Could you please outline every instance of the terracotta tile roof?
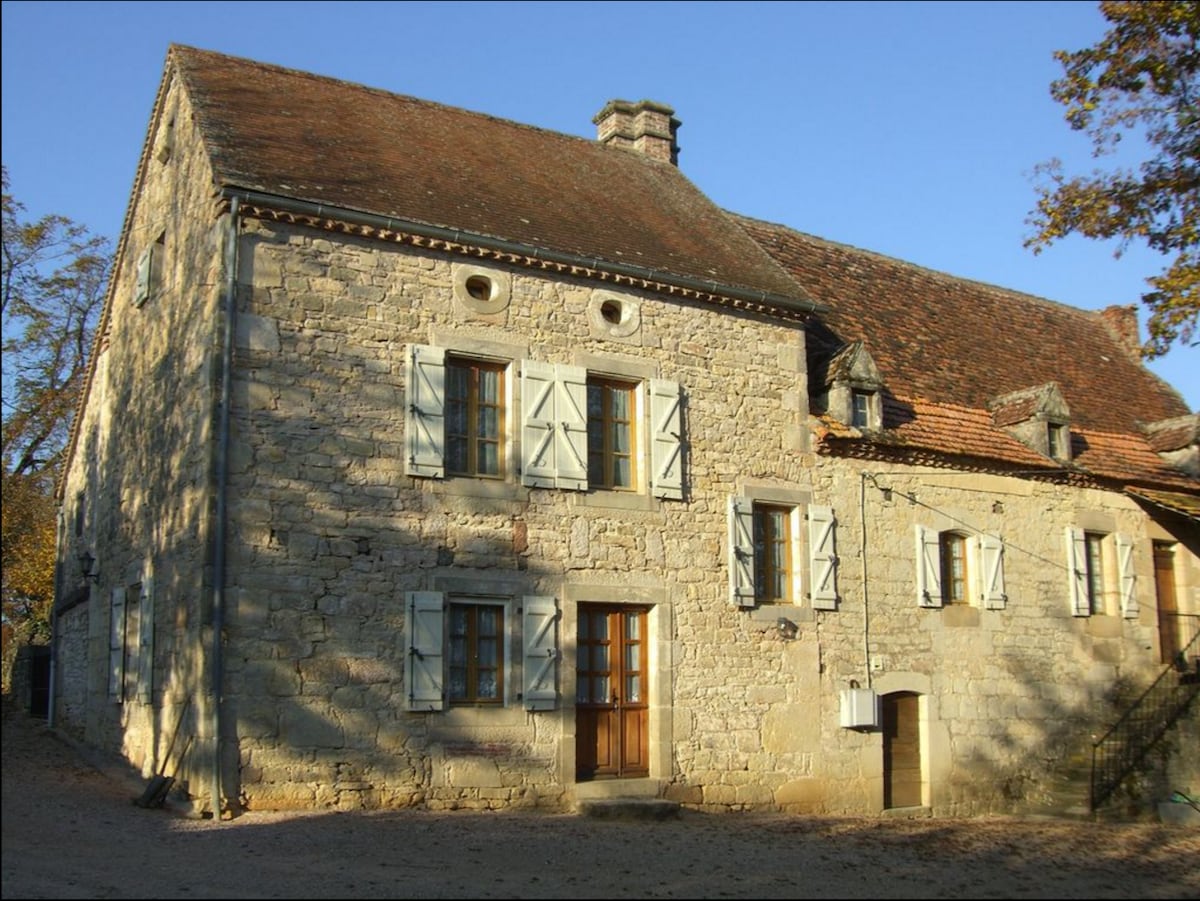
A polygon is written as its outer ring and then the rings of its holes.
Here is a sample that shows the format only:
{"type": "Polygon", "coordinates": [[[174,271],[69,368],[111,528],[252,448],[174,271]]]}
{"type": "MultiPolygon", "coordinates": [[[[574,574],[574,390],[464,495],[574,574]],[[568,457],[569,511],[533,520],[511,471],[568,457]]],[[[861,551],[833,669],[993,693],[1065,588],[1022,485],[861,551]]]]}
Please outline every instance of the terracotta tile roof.
{"type": "Polygon", "coordinates": [[[1200,523],[1200,495],[1195,495],[1139,488],[1129,488],[1127,493],[1133,496],[1181,514],[1200,523]]]}
{"type": "Polygon", "coordinates": [[[939,457],[953,458],[956,465],[981,470],[1043,472],[1047,476],[1067,474],[1093,481],[1097,479],[1126,483],[1140,483],[1177,488],[1184,495],[1193,491],[1200,503],[1200,483],[1166,464],[1139,435],[1094,431],[1072,431],[1072,462],[1065,466],[1035,451],[995,425],[988,410],[917,400],[908,401],[889,396],[884,402],[884,420],[888,427],[878,432],[866,433],[825,416],[816,417],[817,449],[823,453],[890,457],[905,456],[924,463],[936,465],[939,457]]]}
{"type": "Polygon", "coordinates": [[[174,44],[167,55],[188,88],[219,184],[430,225],[687,278],[804,300],[803,289],[674,166],[631,151],[355,84],[174,44]]]}
{"type": "Polygon", "coordinates": [[[820,452],[861,456],[880,455],[987,468],[1060,472],[1088,479],[1178,488],[1186,495],[1200,491],[1200,483],[1167,464],[1155,451],[1195,439],[1195,424],[1183,399],[1124,350],[1102,316],[1009,290],[959,278],[752,219],[734,216],[829,311],[809,328],[813,373],[823,373],[829,358],[850,342],[862,341],[878,367],[884,386],[883,431],[863,433],[823,416],[818,418],[817,439],[820,452]],[[1065,467],[1035,451],[1002,429],[1035,413],[1041,392],[1055,385],[1069,409],[1073,460],[1065,467]],[[1178,430],[1167,424],[1150,429],[1153,445],[1141,423],[1156,423],[1181,417],[1178,430]]]}
{"type": "Polygon", "coordinates": [[[1145,427],[1150,446],[1157,452],[1178,450],[1197,440],[1198,434],[1198,416],[1188,416],[1152,424],[1145,427]]]}
{"type": "Polygon", "coordinates": [[[818,353],[831,353],[845,343],[861,339],[872,356],[889,391],[899,397],[933,399],[972,408],[985,408],[993,398],[1055,381],[1070,409],[1072,428],[1121,432],[1138,430],[1138,425],[1188,414],[1189,410],[1175,389],[1158,379],[1127,352],[1099,313],[1081,310],[1011,290],[956,277],[768,223],[738,216],[736,220],[789,270],[815,300],[831,308],[822,318],[824,326],[810,329],[810,346],[818,353]]]}

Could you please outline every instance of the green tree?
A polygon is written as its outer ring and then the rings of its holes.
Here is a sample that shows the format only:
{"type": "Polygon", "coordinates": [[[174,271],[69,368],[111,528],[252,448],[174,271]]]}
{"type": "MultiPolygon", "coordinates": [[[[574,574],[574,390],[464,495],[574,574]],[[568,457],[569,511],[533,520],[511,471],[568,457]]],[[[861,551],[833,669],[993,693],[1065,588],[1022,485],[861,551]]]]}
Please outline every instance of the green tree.
{"type": "Polygon", "coordinates": [[[1167,257],[1163,272],[1145,279],[1150,289],[1141,296],[1147,308],[1149,339],[1142,351],[1147,360],[1165,355],[1176,342],[1194,346],[1200,341],[1196,325],[1200,304],[1200,90],[1197,74],[1200,69],[1200,3],[1195,0],[1152,0],[1148,2],[1100,2],[1099,9],[1111,27],[1095,46],[1073,52],[1057,51],[1054,56],[1064,65],[1064,75],[1050,85],[1053,98],[1065,107],[1067,124],[1090,137],[1095,159],[1115,152],[1125,137],[1140,129],[1147,157],[1134,169],[1122,167],[1069,178],[1058,159],[1037,166],[1039,200],[1029,220],[1035,231],[1025,244],[1036,252],[1070,233],[1101,240],[1116,239],[1118,256],[1136,240],[1167,257]]]}
{"type": "Polygon", "coordinates": [[[33,222],[23,220],[24,206],[11,195],[8,171],[2,167],[3,215],[0,278],[3,327],[3,414],[0,438],[3,522],[1,547],[3,622],[18,638],[33,639],[47,635],[54,589],[55,523],[54,487],[61,471],[70,425],[84,380],[95,327],[100,314],[111,257],[108,240],[90,234],[87,228],[59,215],[47,215],[33,222]]]}

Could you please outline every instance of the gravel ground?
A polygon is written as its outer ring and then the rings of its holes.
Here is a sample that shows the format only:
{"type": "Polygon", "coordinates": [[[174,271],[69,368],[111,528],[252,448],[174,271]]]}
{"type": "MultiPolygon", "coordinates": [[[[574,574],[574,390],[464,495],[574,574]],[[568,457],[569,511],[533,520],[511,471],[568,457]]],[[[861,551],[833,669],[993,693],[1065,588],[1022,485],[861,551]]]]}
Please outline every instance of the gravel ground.
{"type": "Polygon", "coordinates": [[[817,818],[773,815],[707,815],[684,810],[679,818],[660,822],[600,820],[562,814],[398,811],[365,813],[247,813],[227,821],[197,820],[133,804],[146,782],[78,747],[22,713],[4,714],[2,740],[2,898],[896,898],[1200,898],[1200,831],[1194,825],[1094,823],[1036,818],[929,819],[817,818]]]}

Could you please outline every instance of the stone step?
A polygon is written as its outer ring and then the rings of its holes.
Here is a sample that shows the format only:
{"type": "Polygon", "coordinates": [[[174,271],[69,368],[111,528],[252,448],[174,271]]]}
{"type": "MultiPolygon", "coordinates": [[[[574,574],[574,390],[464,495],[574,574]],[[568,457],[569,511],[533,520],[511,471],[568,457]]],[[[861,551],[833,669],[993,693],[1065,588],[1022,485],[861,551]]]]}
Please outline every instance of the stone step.
{"type": "Polygon", "coordinates": [[[659,821],[677,817],[680,811],[680,806],[678,802],[657,798],[594,798],[578,800],[575,805],[576,813],[585,817],[601,819],[653,820],[659,821]]]}

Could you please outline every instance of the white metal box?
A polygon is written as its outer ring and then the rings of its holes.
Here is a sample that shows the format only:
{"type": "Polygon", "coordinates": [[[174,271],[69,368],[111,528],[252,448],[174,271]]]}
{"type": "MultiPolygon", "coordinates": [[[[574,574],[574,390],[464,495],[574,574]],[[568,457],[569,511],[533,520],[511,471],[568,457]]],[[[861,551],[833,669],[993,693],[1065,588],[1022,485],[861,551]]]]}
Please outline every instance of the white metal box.
{"type": "Polygon", "coordinates": [[[843,728],[862,729],[876,729],[879,724],[879,699],[874,689],[846,688],[841,691],[840,724],[843,728]]]}

